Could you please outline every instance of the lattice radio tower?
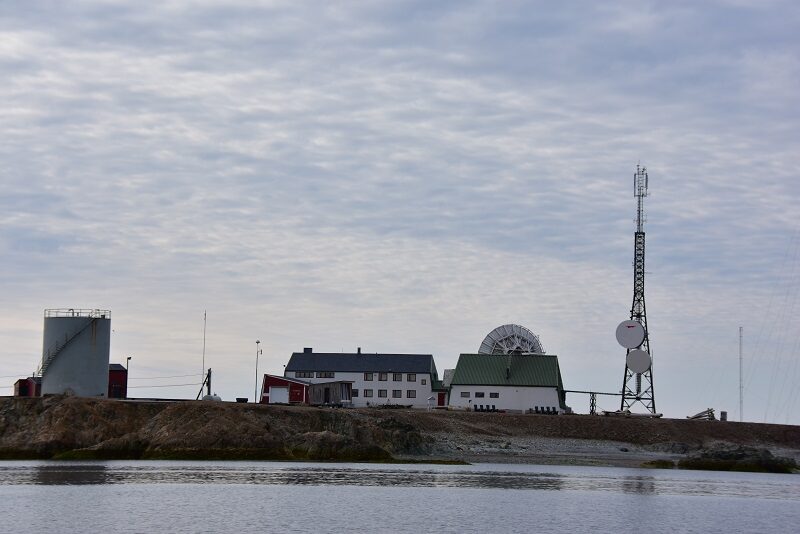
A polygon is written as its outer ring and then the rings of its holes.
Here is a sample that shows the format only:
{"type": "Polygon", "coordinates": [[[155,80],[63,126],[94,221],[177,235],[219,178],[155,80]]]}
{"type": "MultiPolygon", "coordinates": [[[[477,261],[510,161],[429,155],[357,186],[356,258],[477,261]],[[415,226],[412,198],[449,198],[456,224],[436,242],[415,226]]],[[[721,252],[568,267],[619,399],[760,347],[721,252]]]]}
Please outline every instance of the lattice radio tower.
{"type": "Polygon", "coordinates": [[[644,336],[639,347],[627,348],[625,371],[622,392],[621,411],[629,411],[636,403],[640,403],[652,414],[656,414],[652,369],[652,355],[650,350],[649,337],[646,314],[644,287],[645,277],[645,247],[644,214],[643,202],[648,193],[648,175],[645,167],[638,165],[634,177],[634,194],[637,200],[637,212],[634,255],[634,288],[630,319],[640,324],[644,331],[644,336]],[[644,359],[642,352],[648,356],[644,359]]]}

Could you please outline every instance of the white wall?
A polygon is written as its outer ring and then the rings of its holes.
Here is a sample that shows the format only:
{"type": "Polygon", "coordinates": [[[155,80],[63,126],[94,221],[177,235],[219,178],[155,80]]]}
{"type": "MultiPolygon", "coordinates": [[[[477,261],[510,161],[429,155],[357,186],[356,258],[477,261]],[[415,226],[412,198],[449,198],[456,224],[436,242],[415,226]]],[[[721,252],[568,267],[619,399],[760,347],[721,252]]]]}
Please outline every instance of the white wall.
{"type": "MultiPolygon", "coordinates": [[[[358,390],[358,396],[353,396],[352,401],[353,407],[366,407],[368,402],[370,405],[383,404],[392,404],[411,405],[415,408],[428,408],[428,398],[432,395],[430,374],[417,373],[415,382],[408,382],[408,373],[402,373],[402,381],[393,381],[393,373],[388,373],[387,381],[378,381],[379,373],[373,373],[373,381],[364,381],[364,373],[346,372],[336,372],[333,377],[317,377],[315,373],[313,378],[303,377],[297,377],[295,372],[286,371],[284,377],[296,379],[313,383],[321,383],[335,381],[351,381],[353,390],[358,390]],[[402,398],[392,398],[392,391],[396,389],[402,390],[402,398]],[[373,389],[373,397],[364,397],[364,389],[373,389]],[[378,389],[387,389],[387,397],[378,397],[378,389]],[[409,389],[416,392],[416,398],[408,398],[407,393],[409,389]],[[421,384],[424,379],[425,385],[421,384]]],[[[432,401],[432,406],[436,406],[436,398],[432,401]]]]}
{"type": "Polygon", "coordinates": [[[541,412],[545,406],[562,413],[559,404],[557,389],[553,387],[496,386],[475,386],[455,385],[450,387],[449,406],[473,410],[473,405],[494,406],[499,410],[527,411],[538,406],[541,412]],[[478,392],[483,392],[485,397],[479,398],[474,395],[478,392]],[[491,398],[489,393],[498,393],[498,398],[491,398]],[[462,397],[462,392],[469,392],[469,398],[462,397]]]}

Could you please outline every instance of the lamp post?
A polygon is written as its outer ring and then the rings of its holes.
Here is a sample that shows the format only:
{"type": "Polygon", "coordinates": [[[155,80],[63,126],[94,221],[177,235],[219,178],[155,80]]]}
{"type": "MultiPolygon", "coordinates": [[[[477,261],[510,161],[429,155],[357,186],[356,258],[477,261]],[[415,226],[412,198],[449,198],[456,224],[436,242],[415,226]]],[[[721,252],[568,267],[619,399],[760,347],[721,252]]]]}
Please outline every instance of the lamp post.
{"type": "Polygon", "coordinates": [[[257,346],[256,355],[256,364],[255,377],[254,398],[254,402],[258,403],[261,399],[258,399],[258,381],[259,383],[258,376],[258,361],[259,355],[263,352],[260,348],[260,340],[256,340],[256,348],[257,346]]]}

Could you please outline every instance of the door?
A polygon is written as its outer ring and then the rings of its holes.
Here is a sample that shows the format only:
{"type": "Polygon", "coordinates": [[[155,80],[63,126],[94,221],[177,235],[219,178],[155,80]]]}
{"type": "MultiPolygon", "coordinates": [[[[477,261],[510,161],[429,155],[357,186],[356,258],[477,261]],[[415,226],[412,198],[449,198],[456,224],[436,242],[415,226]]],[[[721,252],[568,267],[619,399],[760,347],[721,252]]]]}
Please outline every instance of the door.
{"type": "Polygon", "coordinates": [[[325,386],[324,391],[324,403],[326,404],[330,404],[331,400],[330,388],[325,386]]]}
{"type": "Polygon", "coordinates": [[[270,394],[269,403],[273,404],[277,403],[281,403],[288,404],[289,400],[289,387],[282,387],[270,386],[270,394]]]}
{"type": "Polygon", "coordinates": [[[437,406],[445,406],[445,401],[446,393],[444,392],[438,392],[438,397],[437,406]]]}

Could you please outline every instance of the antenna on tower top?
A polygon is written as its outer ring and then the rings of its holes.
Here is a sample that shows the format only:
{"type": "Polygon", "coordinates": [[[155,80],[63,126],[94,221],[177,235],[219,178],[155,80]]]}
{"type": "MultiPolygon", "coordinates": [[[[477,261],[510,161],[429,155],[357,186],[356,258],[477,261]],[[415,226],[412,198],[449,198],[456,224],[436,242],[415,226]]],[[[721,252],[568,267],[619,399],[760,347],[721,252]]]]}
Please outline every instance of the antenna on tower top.
{"type": "Polygon", "coordinates": [[[644,216],[644,211],[643,200],[648,194],[648,176],[646,168],[637,164],[636,171],[634,178],[634,195],[637,199],[637,232],[643,232],[644,216]]]}

